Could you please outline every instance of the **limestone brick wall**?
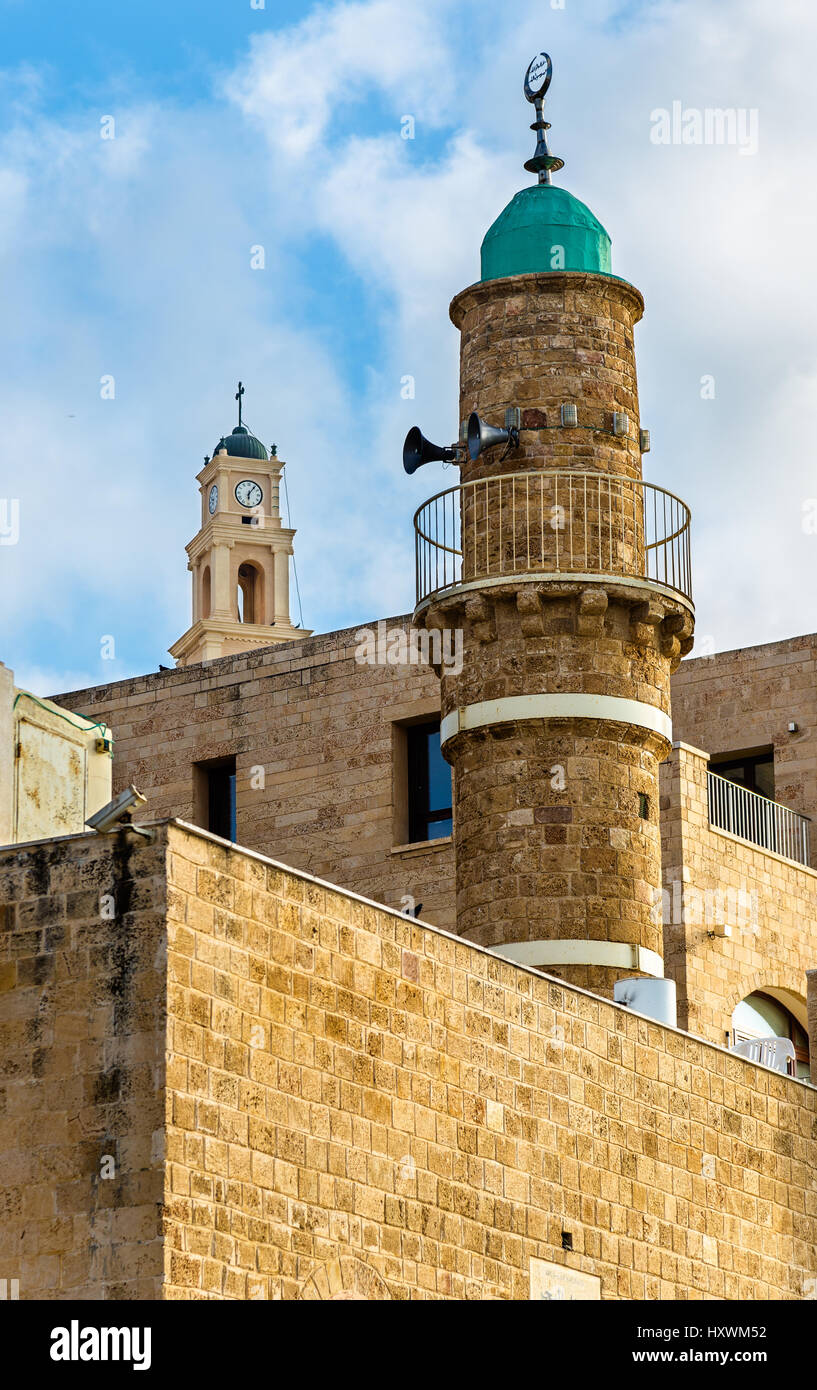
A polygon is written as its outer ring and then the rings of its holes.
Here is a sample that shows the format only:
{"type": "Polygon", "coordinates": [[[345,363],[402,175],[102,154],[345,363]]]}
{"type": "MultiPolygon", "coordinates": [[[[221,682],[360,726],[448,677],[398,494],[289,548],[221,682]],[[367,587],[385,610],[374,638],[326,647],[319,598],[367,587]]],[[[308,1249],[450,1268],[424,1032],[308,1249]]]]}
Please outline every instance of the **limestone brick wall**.
{"type": "Polygon", "coordinates": [[[707,797],[707,754],[681,743],[661,769],[662,791],[661,814],[664,884],[664,936],[666,973],[677,980],[680,1025],[719,1044],[725,1041],[735,1005],[755,989],[776,994],[806,1027],[807,970],[817,967],[817,873],[710,826],[707,797]],[[724,924],[732,935],[723,935],[724,924]]]}
{"type": "Polygon", "coordinates": [[[807,1008],[808,1030],[810,1045],[810,1068],[812,1084],[817,1085],[817,967],[807,970],[807,1008]]]}
{"type": "Polygon", "coordinates": [[[20,1296],[153,1297],[159,1286],[168,1298],[529,1298],[531,1257],[599,1276],[603,1298],[802,1298],[815,1279],[817,1090],[561,983],[492,956],[478,947],[178,824],[154,826],[154,844],[89,836],[0,851],[3,917],[0,1010],[4,1063],[0,1139],[4,1202],[0,1278],[20,1278],[20,1296]],[[99,916],[100,889],[114,884],[121,916],[99,916]],[[96,1181],[102,1153],[117,1154],[117,1181],[96,1181]]]}
{"type": "MultiPolygon", "coordinates": [[[[518,720],[456,734],[446,745],[445,754],[455,767],[456,825],[457,931],[484,946],[552,939],[597,939],[637,945],[662,954],[661,927],[649,917],[652,893],[662,880],[658,820],[658,762],[669,746],[665,739],[635,726],[596,719],[518,720]]],[[[631,600],[601,591],[584,591],[530,584],[507,592],[496,588],[481,594],[476,620],[473,599],[446,621],[463,623],[465,632],[463,672],[442,677],[443,715],[477,702],[538,693],[584,693],[638,700],[667,712],[669,703],[669,662],[662,653],[661,609],[657,606],[654,626],[639,623],[639,593],[631,600]]],[[[601,965],[569,965],[552,971],[582,986],[611,993],[616,971],[601,965]]]]}
{"type": "Polygon", "coordinates": [[[173,826],[170,830],[167,1293],[173,1297],[254,1297],[529,1298],[530,1258],[542,1258],[601,1276],[603,1298],[801,1298],[815,1276],[817,1091],[583,992],[503,961],[468,943],[173,826]]]}
{"type": "Polygon", "coordinates": [[[817,868],[817,635],[811,634],[769,644],[725,652],[709,657],[684,660],[672,678],[673,737],[688,744],[714,754],[768,747],[774,748],[775,799],[814,819],[811,864],[817,868]],[[798,725],[797,732],[788,732],[790,721],[798,725]]]}
{"type": "Polygon", "coordinates": [[[164,1182],[166,846],[85,835],[0,850],[0,1279],[16,1281],[20,1299],[151,1299],[161,1296],[163,1251],[160,1224],[164,1182]]]}
{"type": "MultiPolygon", "coordinates": [[[[57,697],[60,704],[108,722],[114,733],[114,793],[133,780],[148,796],[146,814],[194,819],[192,763],[235,751],[238,769],[238,834],[244,844],[379,900],[397,906],[405,893],[424,903],[424,919],[454,928],[454,862],[451,844],[395,854],[392,721],[440,709],[439,681],[425,666],[359,666],[354,662],[355,628],[192,668],[156,673],[57,697]],[[250,787],[250,767],[265,766],[266,788],[250,787]]],[[[713,753],[774,744],[778,799],[817,819],[817,688],[814,635],[704,659],[683,661],[670,682],[675,737],[713,753]],[[797,735],[786,732],[790,715],[801,726],[797,735]]],[[[387,627],[409,626],[406,617],[389,621],[387,627]]],[[[542,621],[538,607],[529,619],[542,621]]]]}
{"type": "MultiPolygon", "coordinates": [[[[639,291],[625,282],[594,274],[565,272],[520,276],[473,285],[455,297],[449,314],[461,334],[460,419],[475,409],[492,424],[503,424],[505,406],[519,406],[523,410],[520,448],[499,471],[561,466],[641,477],[641,458],[638,445],[639,412],[633,330],[644,309],[639,291]],[[580,429],[557,428],[561,402],[577,404],[580,429]],[[612,436],[612,411],[628,412],[631,431],[626,439],[612,436]]],[[[489,455],[463,465],[462,480],[490,475],[498,470],[498,455],[489,455]]]]}
{"type": "MultiPolygon", "coordinates": [[[[408,832],[401,812],[396,739],[403,721],[440,715],[439,680],[425,663],[362,664],[355,660],[357,629],[353,628],[191,667],[156,673],[61,696],[60,703],[108,722],[114,734],[114,794],[132,782],[148,797],[143,817],[178,816],[198,823],[194,794],[194,763],[235,754],[237,771],[237,837],[241,844],[306,870],[398,908],[406,895],[423,904],[423,918],[454,928],[453,854],[449,842],[398,851],[408,832]]],[[[408,617],[383,620],[381,633],[408,632],[408,617]]]]}

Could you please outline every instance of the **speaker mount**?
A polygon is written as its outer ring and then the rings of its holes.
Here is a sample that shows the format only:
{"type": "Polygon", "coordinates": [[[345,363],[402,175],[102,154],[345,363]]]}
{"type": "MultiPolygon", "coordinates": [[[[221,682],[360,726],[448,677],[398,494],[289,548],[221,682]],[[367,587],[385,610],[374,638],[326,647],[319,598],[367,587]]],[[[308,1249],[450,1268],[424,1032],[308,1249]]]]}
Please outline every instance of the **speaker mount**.
{"type": "Polygon", "coordinates": [[[435,445],[425,438],[417,425],[408,431],[403,448],[403,464],[405,472],[410,475],[425,464],[434,461],[441,461],[449,463],[459,463],[461,451],[461,445],[441,446],[435,445]]]}

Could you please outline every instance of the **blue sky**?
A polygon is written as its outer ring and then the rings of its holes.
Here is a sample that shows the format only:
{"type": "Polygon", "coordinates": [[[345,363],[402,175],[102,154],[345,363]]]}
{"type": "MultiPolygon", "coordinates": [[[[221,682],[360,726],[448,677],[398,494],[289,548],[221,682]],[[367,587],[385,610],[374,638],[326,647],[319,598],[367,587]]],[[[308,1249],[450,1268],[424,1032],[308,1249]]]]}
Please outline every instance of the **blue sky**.
{"type": "Polygon", "coordinates": [[[413,596],[412,510],[457,476],[435,465],[406,480],[399,462],[403,436],[413,422],[441,441],[456,433],[458,342],[446,310],[452,294],[478,277],[480,238],[527,177],[521,167],[532,143],[520,80],[531,54],[547,46],[556,66],[548,107],[552,148],[567,160],[559,181],[591,206],[613,236],[613,271],[637,283],[648,303],[637,339],[643,424],[653,431],[646,476],[683,496],[693,508],[699,652],[767,641],[815,628],[817,537],[803,530],[803,510],[817,494],[813,448],[817,366],[810,85],[817,17],[807,0],[772,6],[752,0],[653,0],[647,5],[588,0],[499,6],[487,0],[352,0],[321,5],[195,0],[63,4],[0,0],[0,218],[4,319],[0,351],[0,497],[20,499],[20,541],[0,547],[0,656],[24,684],[46,694],[155,669],[190,621],[185,547],[198,525],[197,470],[234,418],[235,381],[244,380],[246,420],[287,462],[305,626],[321,631],[408,610],[413,596]],[[657,146],[650,140],[652,111],[682,105],[756,110],[760,135],[757,154],[743,157],[735,147],[657,146]],[[100,399],[100,377],[115,376],[115,400],[100,399]],[[399,138],[403,115],[415,116],[415,140],[399,138]],[[265,270],[250,268],[251,246],[265,247],[265,270]],[[416,377],[415,400],[400,397],[404,375],[416,377]],[[100,139],[103,117],[114,116],[115,140],[100,139]],[[700,396],[705,373],[716,380],[714,401],[700,396]],[[102,659],[103,638],[112,637],[116,658],[102,659]]]}
{"type": "Polygon", "coordinates": [[[2,0],[3,44],[7,67],[26,62],[37,68],[49,66],[58,84],[51,97],[53,110],[84,109],[90,94],[121,94],[164,97],[185,101],[197,98],[218,67],[235,63],[246,50],[248,39],[300,21],[308,8],[296,0],[272,0],[262,8],[251,8],[249,3],[209,3],[205,0],[117,0],[85,0],[70,6],[59,0],[2,0]]]}

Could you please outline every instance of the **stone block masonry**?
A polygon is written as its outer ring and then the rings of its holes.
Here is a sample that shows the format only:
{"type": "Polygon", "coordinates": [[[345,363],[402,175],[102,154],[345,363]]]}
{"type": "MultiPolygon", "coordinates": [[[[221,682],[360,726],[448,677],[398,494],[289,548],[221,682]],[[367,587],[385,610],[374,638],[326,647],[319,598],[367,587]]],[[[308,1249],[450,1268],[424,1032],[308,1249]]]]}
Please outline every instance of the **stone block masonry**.
{"type": "Polygon", "coordinates": [[[817,872],[710,826],[707,791],[708,754],[678,743],[661,769],[661,820],[664,885],[663,904],[654,906],[653,916],[663,916],[665,967],[678,989],[679,1023],[695,1033],[723,1043],[730,1036],[732,1012],[739,1002],[757,989],[775,996],[807,1029],[807,972],[817,965],[817,872]]]}
{"type": "MultiPolygon", "coordinates": [[[[439,682],[432,668],[422,663],[364,665],[355,659],[359,629],[353,628],[198,665],[144,676],[59,697],[64,706],[107,718],[114,735],[114,793],[133,782],[147,797],[146,816],[200,821],[195,807],[194,768],[198,762],[235,755],[237,776],[237,837],[241,844],[398,908],[406,895],[423,904],[423,918],[446,927],[454,927],[453,854],[450,842],[400,851],[407,834],[405,812],[395,791],[395,733],[406,720],[439,717],[439,682]]],[[[409,631],[408,617],[385,620],[385,630],[409,631]]]]}
{"type": "Polygon", "coordinates": [[[0,850],[0,1277],[19,1280],[20,1298],[153,1299],[161,1295],[163,1247],[160,1225],[164,1183],[166,980],[166,845],[161,839],[154,845],[83,835],[0,850]]]}
{"type": "MultiPolygon", "coordinates": [[[[250,848],[326,878],[350,890],[397,907],[405,893],[424,903],[423,918],[448,929],[454,926],[455,892],[452,844],[397,853],[393,767],[393,721],[440,710],[439,681],[426,666],[358,666],[354,661],[355,628],[203,665],[130,679],[60,697],[60,703],[108,723],[114,734],[114,792],[133,781],[148,795],[148,814],[193,819],[193,763],[235,752],[238,770],[238,838],[250,848]],[[250,767],[266,767],[266,788],[251,788],[250,767]]],[[[713,753],[773,745],[777,798],[817,820],[817,708],[814,635],[732,653],[683,661],[670,680],[674,737],[713,753]]],[[[538,813],[565,815],[562,800],[547,779],[547,797],[555,804],[538,813]]],[[[567,824],[554,820],[547,831],[553,843],[567,839],[567,824]]],[[[668,833],[664,835],[664,877],[678,869],[677,855],[668,859],[668,833]]],[[[720,838],[721,868],[726,875],[732,844],[720,838]]],[[[523,838],[527,827],[515,826],[507,833],[523,838]]],[[[408,617],[387,624],[408,628],[408,617]]],[[[533,616],[541,626],[544,609],[540,607],[533,616]]],[[[666,699],[665,690],[643,698],[666,699]]],[[[672,778],[664,796],[674,795],[672,778]]],[[[675,969],[668,955],[664,968],[675,969]]],[[[716,1041],[724,1034],[719,1020],[716,1041]]]]}
{"type": "MultiPolygon", "coordinates": [[[[713,755],[773,749],[775,800],[817,821],[817,634],[811,634],[753,647],[749,647],[684,661],[672,678],[673,737],[713,755]]],[[[811,865],[817,869],[817,827],[812,828],[811,865]]]]}
{"type": "Polygon", "coordinates": [[[610,995],[622,974],[664,975],[662,929],[650,914],[651,897],[661,884],[658,765],[670,749],[670,674],[692,642],[693,616],[684,598],[647,578],[634,331],[644,306],[637,289],[606,275],[547,272],[499,279],[468,288],[455,298],[449,312],[461,335],[459,418],[476,411],[490,421],[518,408],[522,430],[511,456],[493,451],[462,459],[462,574],[470,582],[439,589],[419,604],[415,619],[431,628],[463,630],[463,669],[441,675],[444,754],[454,769],[457,930],[462,936],[535,966],[546,964],[572,984],[610,995]],[[545,502],[544,480],[564,468],[561,509],[545,502]],[[572,403],[582,417],[576,426],[559,427],[561,403],[572,403]],[[613,415],[623,412],[633,423],[622,436],[613,432],[613,415]],[[482,722],[468,727],[475,710],[482,722]]]}
{"type": "Polygon", "coordinates": [[[20,1297],[315,1298],[529,1298],[531,1259],[545,1259],[600,1276],[604,1299],[800,1299],[817,1277],[817,1090],[551,978],[495,957],[479,947],[178,823],[156,825],[153,845],[89,836],[0,850],[0,1024],[3,1054],[0,1162],[5,1207],[0,1246],[0,1278],[20,1279],[20,1297]],[[113,884],[118,916],[100,917],[98,895],[113,884]],[[116,1179],[99,1179],[101,1156],[116,1156],[116,1179]]]}

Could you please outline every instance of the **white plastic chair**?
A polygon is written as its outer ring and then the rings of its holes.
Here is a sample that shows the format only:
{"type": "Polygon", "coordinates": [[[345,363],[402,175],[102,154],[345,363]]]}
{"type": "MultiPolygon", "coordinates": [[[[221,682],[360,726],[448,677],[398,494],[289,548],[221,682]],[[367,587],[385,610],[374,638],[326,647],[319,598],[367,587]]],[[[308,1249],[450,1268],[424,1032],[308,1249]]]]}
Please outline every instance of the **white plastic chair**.
{"type": "Polygon", "coordinates": [[[770,1038],[745,1039],[733,1045],[731,1051],[759,1064],[786,1074],[795,1070],[789,1067],[789,1061],[794,1061],[796,1056],[793,1044],[789,1038],[774,1037],[770,1038]]]}

